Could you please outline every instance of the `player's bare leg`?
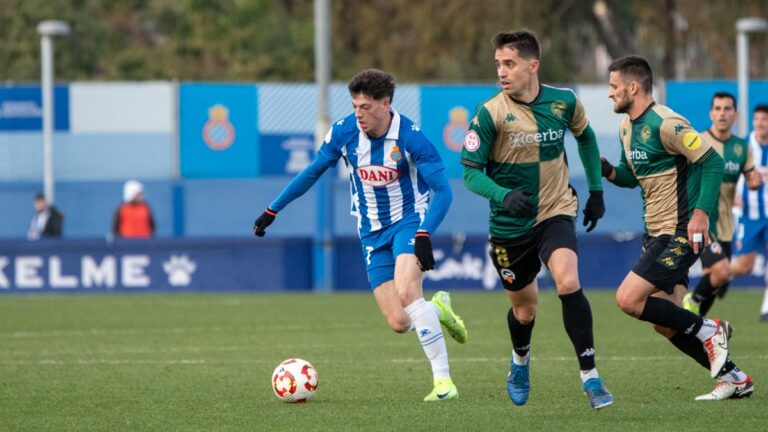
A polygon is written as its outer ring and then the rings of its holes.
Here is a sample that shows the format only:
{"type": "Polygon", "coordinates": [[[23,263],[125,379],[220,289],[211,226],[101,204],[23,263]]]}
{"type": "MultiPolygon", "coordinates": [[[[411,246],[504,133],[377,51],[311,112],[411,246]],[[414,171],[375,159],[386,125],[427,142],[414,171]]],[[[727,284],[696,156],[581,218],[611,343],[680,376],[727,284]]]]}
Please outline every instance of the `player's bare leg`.
{"type": "Polygon", "coordinates": [[[592,313],[589,302],[580,286],[578,271],[578,259],[576,254],[573,250],[566,248],[555,249],[549,258],[548,267],[555,282],[558,294],[561,301],[564,327],[575,349],[580,368],[584,391],[588,398],[591,406],[596,409],[604,407],[613,403],[613,397],[605,387],[597,371],[594,360],[595,356],[592,313]]]}

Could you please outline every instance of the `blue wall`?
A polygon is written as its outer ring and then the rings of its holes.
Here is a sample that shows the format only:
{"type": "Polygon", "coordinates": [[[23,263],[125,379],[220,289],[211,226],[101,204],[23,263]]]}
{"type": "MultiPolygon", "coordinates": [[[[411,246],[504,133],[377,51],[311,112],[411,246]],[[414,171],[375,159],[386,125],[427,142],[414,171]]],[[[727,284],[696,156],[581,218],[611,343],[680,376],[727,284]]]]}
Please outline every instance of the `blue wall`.
{"type": "MultiPolygon", "coordinates": [[[[164,181],[145,180],[145,197],[154,212],[158,237],[170,237],[176,234],[191,237],[249,237],[254,220],[289,181],[289,177],[267,177],[258,179],[223,179],[164,181]],[[180,197],[174,201],[174,190],[178,186],[180,197]]],[[[110,232],[113,213],[121,202],[123,182],[111,181],[57,182],[55,190],[57,207],[65,214],[64,233],[65,238],[103,238],[110,232]]],[[[0,183],[0,238],[24,238],[34,211],[32,206],[34,194],[42,189],[42,184],[35,182],[0,183]]],[[[458,232],[481,235],[487,234],[488,203],[485,199],[468,191],[459,180],[451,180],[454,202],[439,230],[443,234],[458,232]]],[[[598,223],[597,232],[642,231],[640,199],[638,190],[624,190],[607,185],[605,192],[607,216],[598,223]]],[[[296,200],[279,214],[277,220],[269,229],[270,236],[306,237],[313,235],[316,210],[314,189],[296,200]]],[[[338,235],[356,236],[356,219],[349,214],[348,180],[340,179],[335,182],[336,200],[334,227],[338,235]]],[[[576,177],[572,183],[578,192],[583,207],[587,194],[586,179],[576,177]]]]}

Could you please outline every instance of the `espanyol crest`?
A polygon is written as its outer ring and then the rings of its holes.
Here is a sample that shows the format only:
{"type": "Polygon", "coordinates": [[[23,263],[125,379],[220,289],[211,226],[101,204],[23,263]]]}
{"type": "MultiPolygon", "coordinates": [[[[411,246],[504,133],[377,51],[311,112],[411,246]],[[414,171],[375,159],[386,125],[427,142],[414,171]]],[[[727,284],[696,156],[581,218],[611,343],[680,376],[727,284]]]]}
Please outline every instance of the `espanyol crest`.
{"type": "Polygon", "coordinates": [[[364,184],[375,187],[382,187],[399,180],[400,173],[398,170],[384,166],[378,165],[368,165],[364,166],[358,167],[356,171],[357,175],[364,184]]]}
{"type": "Polygon", "coordinates": [[[213,150],[221,151],[226,149],[231,146],[235,138],[235,130],[228,118],[228,109],[221,104],[217,104],[208,109],[209,119],[205,124],[202,133],[203,139],[207,146],[213,150]]]}

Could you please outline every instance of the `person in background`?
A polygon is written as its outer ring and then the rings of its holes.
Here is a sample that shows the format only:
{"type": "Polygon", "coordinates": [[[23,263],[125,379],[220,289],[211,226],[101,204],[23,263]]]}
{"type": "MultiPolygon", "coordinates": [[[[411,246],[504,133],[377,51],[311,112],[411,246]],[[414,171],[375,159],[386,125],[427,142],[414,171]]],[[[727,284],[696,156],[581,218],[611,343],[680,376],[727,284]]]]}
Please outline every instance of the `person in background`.
{"type": "Polygon", "coordinates": [[[134,180],[130,180],[125,183],[123,190],[123,203],[117,209],[114,214],[112,229],[112,233],[115,237],[137,239],[144,239],[153,237],[155,232],[155,225],[152,212],[149,206],[144,200],[144,188],[141,182],[134,180]]]}
{"type": "Polygon", "coordinates": [[[36,240],[48,238],[60,238],[62,235],[63,222],[64,216],[53,206],[48,204],[42,192],[35,195],[34,206],[36,212],[32,219],[28,233],[28,240],[36,240]]]}

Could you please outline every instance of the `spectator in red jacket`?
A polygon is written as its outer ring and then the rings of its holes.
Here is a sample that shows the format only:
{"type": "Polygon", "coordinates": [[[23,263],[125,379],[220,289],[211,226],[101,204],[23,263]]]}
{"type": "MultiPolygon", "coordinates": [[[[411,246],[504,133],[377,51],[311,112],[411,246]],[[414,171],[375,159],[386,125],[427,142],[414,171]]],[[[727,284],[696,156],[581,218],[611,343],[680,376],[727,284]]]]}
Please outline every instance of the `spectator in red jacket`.
{"type": "Polygon", "coordinates": [[[144,239],[153,237],[155,230],[155,226],[151,209],[144,200],[144,188],[141,182],[134,180],[130,180],[125,183],[123,190],[123,199],[124,203],[119,206],[115,212],[113,220],[112,231],[114,236],[123,238],[140,239],[144,239]]]}

